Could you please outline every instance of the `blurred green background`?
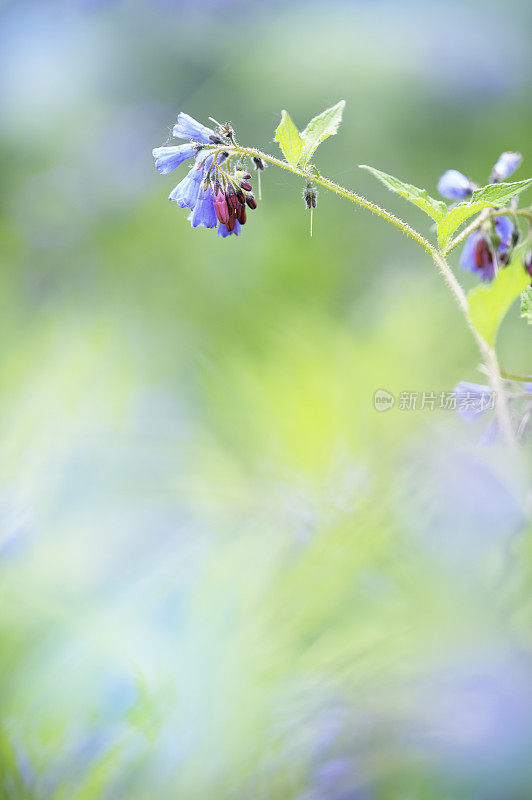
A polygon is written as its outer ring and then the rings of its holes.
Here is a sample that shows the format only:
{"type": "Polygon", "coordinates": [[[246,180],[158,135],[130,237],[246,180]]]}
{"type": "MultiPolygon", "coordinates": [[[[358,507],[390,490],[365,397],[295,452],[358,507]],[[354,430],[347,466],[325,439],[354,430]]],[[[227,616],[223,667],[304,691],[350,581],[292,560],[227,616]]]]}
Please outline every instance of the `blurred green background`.
{"type": "MultiPolygon", "coordinates": [[[[272,136],[283,107],[302,128],[310,117],[344,97],[348,103],[339,135],[320,146],[316,159],[321,173],[378,201],[430,235],[426,217],[389,193],[356,165],[368,163],[433,192],[440,173],[453,166],[483,183],[502,150],[520,150],[531,173],[532,8],[527,0],[451,2],[332,0],[328,3],[148,0],[104,1],[5,0],[0,5],[1,214],[0,505],[0,786],[2,800],[204,800],[525,800],[532,797],[531,540],[527,522],[526,455],[477,446],[483,423],[471,428],[450,411],[375,411],[374,390],[450,392],[459,380],[479,380],[476,348],[434,267],[410,240],[334,195],[321,191],[311,240],[298,180],[271,167],[263,174],[263,199],[239,238],[217,239],[213,231],[190,229],[185,213],[165,199],[185,170],[163,177],[154,170],[151,148],[169,142],[177,112],[232,121],[241,142],[279,155],[272,136]]],[[[526,327],[514,307],[502,327],[500,353],[506,370],[529,371],[526,327]]]]}

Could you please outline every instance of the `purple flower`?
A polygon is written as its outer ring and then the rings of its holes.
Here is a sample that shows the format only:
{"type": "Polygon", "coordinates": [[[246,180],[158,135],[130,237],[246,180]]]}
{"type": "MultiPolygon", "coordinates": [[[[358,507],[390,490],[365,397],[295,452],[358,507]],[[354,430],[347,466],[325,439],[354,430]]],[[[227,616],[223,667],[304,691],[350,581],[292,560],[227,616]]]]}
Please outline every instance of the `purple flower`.
{"type": "Polygon", "coordinates": [[[480,275],[481,279],[487,281],[492,281],[499,266],[503,265],[507,262],[515,228],[512,222],[508,216],[500,216],[493,219],[494,229],[498,239],[498,248],[492,247],[485,232],[481,230],[474,231],[466,240],[460,259],[460,265],[463,269],[480,275]]]}
{"type": "Polygon", "coordinates": [[[440,178],[438,184],[438,191],[442,196],[452,200],[461,200],[471,196],[474,186],[469,179],[457,170],[452,169],[445,172],[440,178]]]}
{"type": "MultiPolygon", "coordinates": [[[[456,397],[456,409],[461,418],[470,424],[474,424],[489,411],[494,409],[496,398],[489,386],[466,381],[462,381],[455,386],[453,392],[456,397]]],[[[483,446],[491,446],[497,443],[499,430],[496,418],[492,418],[483,433],[478,443],[483,446]]]]}
{"type": "Polygon", "coordinates": [[[193,158],[196,152],[196,147],[190,143],[175,146],[154,148],[152,154],[156,160],[155,167],[163,174],[168,174],[186,160],[193,158]]]}
{"type": "Polygon", "coordinates": [[[493,260],[493,256],[488,243],[481,231],[475,231],[469,235],[466,241],[460,257],[460,265],[462,269],[479,274],[482,280],[491,281],[495,275],[495,268],[493,260]]]}
{"type": "Polygon", "coordinates": [[[213,193],[210,186],[205,189],[200,185],[198,196],[195,204],[188,218],[194,228],[200,226],[207,228],[212,228],[216,227],[217,221],[213,199],[213,193]]]}
{"type": "Polygon", "coordinates": [[[173,129],[173,136],[179,138],[188,139],[197,142],[201,142],[207,144],[211,144],[213,140],[218,138],[212,129],[208,128],[197,121],[186,113],[181,112],[178,116],[178,120],[173,129]]]}
{"type": "Polygon", "coordinates": [[[186,176],[173,190],[169,196],[169,200],[175,201],[182,208],[193,208],[198,198],[203,172],[192,169],[186,176]]]}
{"type": "Polygon", "coordinates": [[[522,157],[520,153],[507,151],[502,153],[493,168],[490,180],[493,183],[506,180],[522,163],[522,157]]]}
{"type": "Polygon", "coordinates": [[[219,223],[218,227],[217,236],[224,238],[232,234],[239,235],[241,232],[241,225],[238,220],[234,220],[234,226],[233,230],[229,230],[225,224],[219,223]]]}
{"type": "Polygon", "coordinates": [[[515,228],[513,223],[509,216],[503,215],[504,216],[499,216],[494,219],[494,227],[500,241],[499,246],[499,252],[504,256],[510,248],[512,243],[512,239],[515,228]]]}
{"type": "Polygon", "coordinates": [[[154,148],[153,153],[158,171],[166,175],[186,160],[194,158],[194,162],[188,173],[170,193],[169,200],[174,201],[181,207],[191,209],[188,219],[193,227],[218,228],[218,236],[224,238],[232,234],[239,235],[242,227],[246,222],[246,205],[251,209],[255,209],[257,204],[252,193],[251,176],[241,164],[230,173],[222,165],[226,162],[234,144],[232,129],[228,123],[217,127],[217,133],[181,112],[174,128],[174,136],[189,139],[187,143],[176,146],[154,148]]]}
{"type": "Polygon", "coordinates": [[[471,424],[476,423],[488,410],[493,409],[493,395],[489,386],[466,381],[462,381],[456,385],[453,391],[456,397],[456,405],[458,413],[464,420],[471,424]]]}
{"type": "MultiPolygon", "coordinates": [[[[486,412],[495,410],[496,396],[489,386],[465,381],[460,381],[453,390],[456,400],[456,411],[467,422],[474,425],[486,412]]],[[[497,419],[493,416],[478,443],[484,446],[490,446],[497,443],[499,438],[499,428],[497,419]]],[[[532,383],[522,382],[517,394],[523,399],[532,394],[532,383]]],[[[528,418],[526,408],[518,430],[518,436],[524,434],[528,418]]],[[[515,394],[511,402],[516,402],[515,394]]]]}
{"type": "MultiPolygon", "coordinates": [[[[531,796],[526,787],[530,786],[528,763],[532,730],[532,689],[529,655],[514,646],[510,637],[485,634],[447,656],[418,679],[419,690],[413,705],[418,715],[420,744],[428,747],[426,756],[445,764],[450,775],[483,776],[475,785],[481,789],[451,795],[472,798],[521,798],[531,796]]],[[[468,590],[477,594],[480,590],[473,581],[468,590]]]]}

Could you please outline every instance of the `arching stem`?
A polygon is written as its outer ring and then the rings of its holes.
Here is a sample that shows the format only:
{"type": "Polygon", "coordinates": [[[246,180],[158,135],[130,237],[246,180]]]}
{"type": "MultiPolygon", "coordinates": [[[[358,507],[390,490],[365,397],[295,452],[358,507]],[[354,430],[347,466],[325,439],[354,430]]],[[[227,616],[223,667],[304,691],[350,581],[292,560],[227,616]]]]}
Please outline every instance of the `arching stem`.
{"type": "MultiPolygon", "coordinates": [[[[232,148],[224,147],[225,150],[233,149],[241,155],[259,158],[306,180],[310,180],[382,218],[400,230],[419,245],[432,259],[455,299],[477,344],[483,358],[491,389],[496,395],[496,416],[501,436],[506,445],[513,445],[516,439],[501,373],[495,350],[486,341],[475,328],[470,318],[467,298],[462,287],[447,262],[444,254],[408,224],[390,212],[360,195],[344,188],[319,174],[318,170],[304,170],[254,148],[246,148],[235,144],[232,148]]],[[[471,232],[481,225],[484,220],[481,215],[453,241],[447,251],[451,250],[471,232]]],[[[524,216],[532,218],[527,212],[524,216]]]]}

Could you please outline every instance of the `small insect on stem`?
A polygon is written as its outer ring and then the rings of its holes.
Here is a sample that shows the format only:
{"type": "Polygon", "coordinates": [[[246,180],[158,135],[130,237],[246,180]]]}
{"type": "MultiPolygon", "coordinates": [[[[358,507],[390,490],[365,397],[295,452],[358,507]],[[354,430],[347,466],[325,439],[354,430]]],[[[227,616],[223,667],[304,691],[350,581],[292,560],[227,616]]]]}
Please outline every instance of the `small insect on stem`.
{"type": "Polygon", "coordinates": [[[317,192],[314,186],[308,180],[305,187],[303,191],[303,197],[307,210],[310,210],[310,235],[312,238],[313,228],[313,211],[317,204],[317,192]]]}
{"type": "Polygon", "coordinates": [[[258,174],[258,196],[259,200],[262,200],[261,183],[261,171],[263,171],[265,167],[265,162],[260,158],[256,157],[252,157],[253,165],[258,174]]]}

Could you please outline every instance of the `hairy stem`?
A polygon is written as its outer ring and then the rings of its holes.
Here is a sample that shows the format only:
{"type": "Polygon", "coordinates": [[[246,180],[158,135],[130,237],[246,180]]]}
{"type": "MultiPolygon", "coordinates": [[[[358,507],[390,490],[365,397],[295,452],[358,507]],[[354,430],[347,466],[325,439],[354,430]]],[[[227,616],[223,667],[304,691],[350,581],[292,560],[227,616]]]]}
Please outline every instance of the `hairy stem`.
{"type": "MultiPolygon", "coordinates": [[[[496,397],[496,416],[501,435],[506,444],[511,445],[515,443],[515,438],[508,401],[504,388],[500,369],[495,351],[477,331],[470,318],[467,298],[463,289],[441,252],[418,232],[402,220],[390,212],[360,195],[344,188],[322,176],[316,171],[304,170],[258,150],[235,145],[235,150],[242,155],[259,158],[332,191],[387,221],[399,229],[413,240],[431,257],[455,299],[478,346],[485,364],[490,386],[496,397]]],[[[482,213],[463,233],[463,238],[482,224],[482,213]]],[[[448,251],[456,246],[459,237],[452,242],[448,251]]]]}
{"type": "Polygon", "coordinates": [[[469,235],[482,226],[483,223],[491,216],[509,216],[520,217],[528,220],[530,226],[532,223],[532,212],[526,209],[496,209],[490,208],[484,210],[465,228],[453,239],[445,249],[445,255],[447,255],[468,238],[469,235]]]}
{"type": "Polygon", "coordinates": [[[447,255],[468,238],[469,235],[479,228],[489,217],[492,209],[485,209],[451,241],[445,249],[445,254],[447,255]]]}
{"type": "Polygon", "coordinates": [[[501,376],[508,380],[519,382],[532,383],[532,375],[526,376],[521,375],[501,370],[501,376]]]}
{"type": "Polygon", "coordinates": [[[511,417],[508,398],[506,394],[495,350],[496,349],[488,347],[486,353],[483,354],[488,373],[488,378],[491,390],[495,393],[496,403],[496,415],[499,428],[503,441],[510,446],[516,444],[516,437],[511,417]]]}

